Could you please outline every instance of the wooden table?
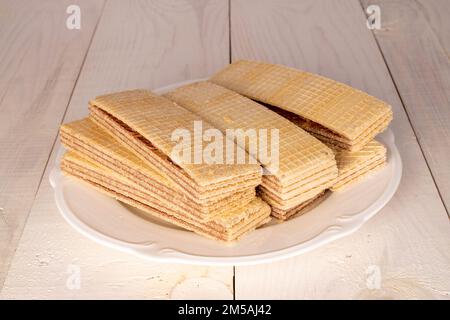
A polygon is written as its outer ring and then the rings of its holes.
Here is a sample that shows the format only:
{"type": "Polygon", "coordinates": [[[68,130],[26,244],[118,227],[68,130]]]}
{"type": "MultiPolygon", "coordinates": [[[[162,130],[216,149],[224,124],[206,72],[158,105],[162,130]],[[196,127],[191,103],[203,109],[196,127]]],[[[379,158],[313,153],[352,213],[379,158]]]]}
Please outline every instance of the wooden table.
{"type": "Polygon", "coordinates": [[[281,0],[176,0],[160,1],[108,0],[32,1],[0,0],[0,285],[2,298],[222,298],[226,299],[265,298],[450,298],[450,226],[448,212],[450,201],[450,4],[447,0],[361,0],[281,0]],[[56,137],[60,123],[85,116],[88,99],[103,93],[132,88],[155,88],[179,81],[208,76],[230,62],[241,58],[257,59],[284,64],[325,75],[366,91],[389,102],[393,106],[395,120],[391,123],[404,164],[403,178],[398,192],[383,210],[354,234],[301,256],[274,263],[244,267],[207,267],[152,263],[99,245],[81,236],[62,219],[55,206],[48,176],[59,143],[56,137]],[[368,30],[365,9],[372,4],[378,5],[381,13],[381,29],[368,30]],[[66,28],[67,7],[73,3],[81,7],[81,29],[66,28]],[[79,274],[79,282],[72,280],[79,274]]]}

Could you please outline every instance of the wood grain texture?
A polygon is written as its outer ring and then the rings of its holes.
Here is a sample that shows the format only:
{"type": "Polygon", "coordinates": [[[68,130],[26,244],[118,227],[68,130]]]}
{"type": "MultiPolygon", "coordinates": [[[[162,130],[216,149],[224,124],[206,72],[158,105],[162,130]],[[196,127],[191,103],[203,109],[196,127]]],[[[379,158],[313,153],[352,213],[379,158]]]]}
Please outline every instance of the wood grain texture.
{"type": "Polygon", "coordinates": [[[412,1],[372,1],[364,0],[362,5],[367,6],[375,3],[380,6],[381,14],[381,30],[374,30],[375,35],[407,111],[420,144],[444,202],[448,211],[450,207],[450,78],[450,2],[440,0],[412,1]]]}
{"type": "Polygon", "coordinates": [[[236,268],[236,299],[258,298],[313,298],[337,298],[341,299],[360,298],[427,298],[450,299],[450,225],[443,205],[388,71],[371,32],[366,27],[365,16],[359,1],[303,0],[262,1],[258,0],[244,1],[232,0],[231,5],[232,56],[234,60],[241,58],[257,59],[284,64],[324,75],[354,86],[387,101],[393,106],[394,120],[391,125],[404,163],[402,182],[396,194],[386,207],[354,234],[298,257],[266,265],[236,268]],[[376,278],[379,273],[380,286],[378,289],[376,278]]]}
{"type": "Polygon", "coordinates": [[[18,242],[41,179],[62,118],[67,106],[96,24],[99,18],[103,0],[89,1],[0,1],[0,150],[0,288],[3,283],[6,272],[18,242]],[[81,30],[70,30],[66,28],[66,7],[75,3],[84,8],[81,30]]]}
{"type": "MultiPolygon", "coordinates": [[[[90,98],[108,92],[133,88],[153,88],[192,78],[205,77],[228,63],[228,0],[192,1],[177,0],[155,1],[116,0],[107,2],[72,98],[64,122],[87,115],[87,103],[90,98]]],[[[55,207],[52,190],[48,181],[48,174],[53,165],[58,143],[54,150],[11,267],[1,294],[2,298],[168,298],[174,287],[178,299],[192,287],[197,298],[217,297],[232,298],[233,269],[162,264],[153,263],[103,247],[81,236],[64,221],[55,207]],[[81,275],[81,286],[79,290],[71,290],[65,285],[69,278],[68,269],[73,264],[79,268],[81,275]]]]}

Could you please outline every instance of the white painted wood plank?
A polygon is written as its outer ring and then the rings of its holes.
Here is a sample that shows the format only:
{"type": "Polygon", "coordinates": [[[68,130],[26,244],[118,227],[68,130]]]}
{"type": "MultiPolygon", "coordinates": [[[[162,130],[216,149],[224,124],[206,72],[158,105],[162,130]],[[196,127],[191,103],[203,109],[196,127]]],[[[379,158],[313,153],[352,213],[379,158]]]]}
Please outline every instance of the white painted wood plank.
{"type": "Polygon", "coordinates": [[[382,21],[382,29],[373,31],[379,44],[410,118],[421,146],[448,212],[450,208],[450,80],[450,2],[438,0],[416,1],[369,1],[363,0],[364,7],[374,3],[380,6],[382,21]]]}
{"type": "MultiPolygon", "coordinates": [[[[84,66],[69,106],[65,122],[87,115],[87,103],[89,99],[102,93],[133,88],[153,88],[192,78],[205,77],[228,63],[228,2],[224,0],[196,1],[132,1],[115,0],[107,2],[84,66]]],[[[62,219],[56,209],[51,188],[48,182],[48,173],[53,164],[54,153],[47,169],[1,294],[2,298],[168,298],[175,287],[176,297],[191,293],[198,298],[216,297],[232,298],[232,289],[233,267],[224,268],[189,266],[151,263],[101,246],[81,236],[62,219]],[[71,290],[66,285],[72,264],[81,271],[81,285],[79,290],[71,290]]]]}
{"type": "Polygon", "coordinates": [[[450,299],[450,226],[446,213],[405,113],[372,34],[367,28],[364,14],[359,1],[302,0],[263,1],[259,0],[233,1],[231,5],[232,59],[247,58],[280,63],[325,75],[364,90],[392,104],[395,118],[392,125],[404,164],[403,178],[399,190],[387,206],[356,233],[301,256],[271,264],[236,268],[236,299],[258,298],[310,298],[314,299],[325,298],[349,299],[354,298],[427,298],[450,299]],[[380,287],[376,280],[379,273],[380,287]]]}
{"type": "Polygon", "coordinates": [[[96,24],[99,18],[103,4],[103,0],[89,1],[82,0],[76,2],[83,10],[81,30],[70,30],[66,28],[67,8],[73,1],[6,1],[0,2],[0,184],[0,288],[17,245],[42,176],[61,121],[69,100],[96,24]]]}

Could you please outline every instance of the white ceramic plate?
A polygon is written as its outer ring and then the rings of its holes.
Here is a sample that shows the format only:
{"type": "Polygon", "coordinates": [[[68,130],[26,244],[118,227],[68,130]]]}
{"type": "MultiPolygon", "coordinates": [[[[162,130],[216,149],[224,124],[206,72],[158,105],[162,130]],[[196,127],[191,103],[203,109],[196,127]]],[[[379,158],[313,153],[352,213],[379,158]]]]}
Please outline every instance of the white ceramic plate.
{"type": "MultiPolygon", "coordinates": [[[[210,240],[157,219],[145,218],[135,214],[137,210],[106,196],[83,183],[62,174],[59,168],[60,157],[63,152],[62,148],[50,176],[50,181],[54,189],[57,207],[65,219],[77,230],[86,236],[104,245],[135,254],[154,261],[214,265],[235,265],[254,264],[273,261],[298,255],[354,232],[379,211],[393,196],[400,182],[402,170],[401,158],[395,145],[393,132],[389,129],[376,138],[388,148],[388,163],[386,167],[372,176],[340,192],[335,192],[317,207],[303,215],[283,223],[271,223],[245,236],[239,242],[229,245],[210,240]]],[[[194,81],[188,81],[153,91],[160,93],[194,81]]]]}

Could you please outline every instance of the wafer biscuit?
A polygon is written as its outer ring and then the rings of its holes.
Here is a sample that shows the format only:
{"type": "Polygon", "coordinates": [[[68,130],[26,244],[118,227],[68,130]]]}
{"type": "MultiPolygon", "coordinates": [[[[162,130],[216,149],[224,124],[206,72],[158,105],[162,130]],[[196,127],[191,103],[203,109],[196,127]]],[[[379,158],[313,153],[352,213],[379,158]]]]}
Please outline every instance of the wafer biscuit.
{"type": "Polygon", "coordinates": [[[300,204],[293,208],[287,210],[283,210],[276,208],[272,208],[272,216],[280,220],[285,220],[293,218],[302,215],[312,209],[318,206],[321,202],[325,200],[329,193],[329,191],[323,191],[311,199],[310,199],[300,204]]]}
{"type": "Polygon", "coordinates": [[[349,186],[354,184],[362,180],[370,175],[375,173],[380,170],[386,166],[386,161],[379,160],[379,161],[369,164],[360,172],[355,173],[347,177],[342,179],[337,183],[330,188],[330,190],[335,191],[341,191],[348,187],[349,186]]]}
{"type": "Polygon", "coordinates": [[[268,203],[275,209],[279,209],[283,211],[287,211],[308,200],[313,198],[324,191],[330,187],[329,183],[323,184],[305,191],[300,195],[296,197],[285,199],[281,198],[278,194],[273,193],[269,191],[262,186],[258,187],[261,192],[261,198],[268,203]]]}
{"type": "Polygon", "coordinates": [[[261,62],[241,60],[233,63],[212,77],[212,81],[253,99],[289,112],[295,115],[296,123],[319,138],[340,148],[352,151],[356,151],[360,149],[376,135],[387,127],[392,118],[392,111],[389,105],[378,99],[342,83],[314,74],[275,64],[261,62]]]}
{"type": "MultiPolygon", "coordinates": [[[[146,90],[132,90],[98,97],[90,102],[91,115],[97,123],[112,134],[121,143],[135,152],[138,156],[147,161],[164,173],[175,183],[189,185],[199,193],[199,197],[210,192],[215,189],[220,190],[224,187],[238,184],[247,180],[253,180],[261,175],[261,169],[258,165],[249,163],[241,164],[221,164],[195,163],[196,154],[201,158],[195,143],[197,138],[193,126],[195,121],[202,122],[203,130],[214,129],[211,125],[196,115],[165,98],[153,94],[146,90]],[[176,130],[184,130],[190,133],[191,138],[192,162],[186,162],[172,152],[178,143],[171,137],[176,130]]],[[[200,140],[201,149],[206,147],[207,143],[200,140]]]]}
{"type": "Polygon", "coordinates": [[[177,206],[181,210],[197,215],[199,219],[208,220],[224,211],[243,206],[253,200],[255,193],[253,184],[249,185],[243,185],[238,188],[235,188],[235,192],[230,194],[226,193],[222,194],[218,197],[211,197],[204,200],[196,199],[194,195],[168,179],[160,172],[143,161],[132,152],[117,142],[114,138],[101,128],[96,125],[88,118],[66,124],[61,127],[60,134],[62,143],[68,148],[78,152],[87,158],[100,163],[111,170],[115,171],[137,184],[143,189],[153,193],[161,201],[177,206]]]}
{"type": "Polygon", "coordinates": [[[310,182],[321,184],[327,182],[330,175],[335,175],[336,171],[336,167],[333,165],[328,168],[324,168],[321,172],[315,173],[312,175],[298,179],[288,183],[281,185],[274,180],[265,177],[263,185],[267,189],[276,194],[291,196],[298,194],[306,190],[310,189],[310,182]]]}
{"type": "Polygon", "coordinates": [[[63,172],[88,183],[104,193],[130,205],[138,208],[153,216],[169,222],[207,237],[219,240],[228,241],[236,240],[244,234],[269,221],[270,207],[257,197],[245,207],[238,210],[228,212],[223,214],[208,222],[202,222],[197,220],[190,215],[172,211],[171,208],[165,208],[157,201],[153,197],[153,193],[147,193],[140,188],[137,184],[97,163],[89,161],[83,157],[74,152],[69,152],[64,155],[61,165],[63,172]]]}
{"type": "Polygon", "coordinates": [[[149,147],[148,143],[144,142],[141,139],[133,140],[133,135],[128,132],[122,132],[123,128],[114,123],[112,125],[107,118],[101,118],[96,114],[102,110],[96,110],[91,113],[89,118],[100,127],[105,130],[122,145],[128,149],[150,166],[154,168],[174,183],[191,193],[199,201],[215,198],[214,199],[226,197],[230,193],[236,192],[243,188],[254,187],[260,183],[261,179],[261,173],[253,172],[246,176],[242,176],[238,178],[207,186],[199,186],[194,182],[175,164],[159,152],[149,147]]]}
{"type": "Polygon", "coordinates": [[[364,147],[368,142],[372,140],[374,136],[386,128],[392,119],[392,114],[387,114],[385,118],[376,123],[365,132],[358,137],[356,142],[342,136],[337,135],[331,131],[318,126],[314,123],[303,118],[291,112],[272,106],[266,104],[266,107],[284,117],[293,123],[304,129],[327,145],[343,151],[357,151],[364,147]]]}
{"type": "Polygon", "coordinates": [[[358,181],[381,168],[386,164],[386,148],[380,143],[373,139],[360,150],[355,152],[343,151],[335,148],[337,165],[338,163],[339,174],[331,188],[334,191],[341,190],[350,185],[358,181]]]}

